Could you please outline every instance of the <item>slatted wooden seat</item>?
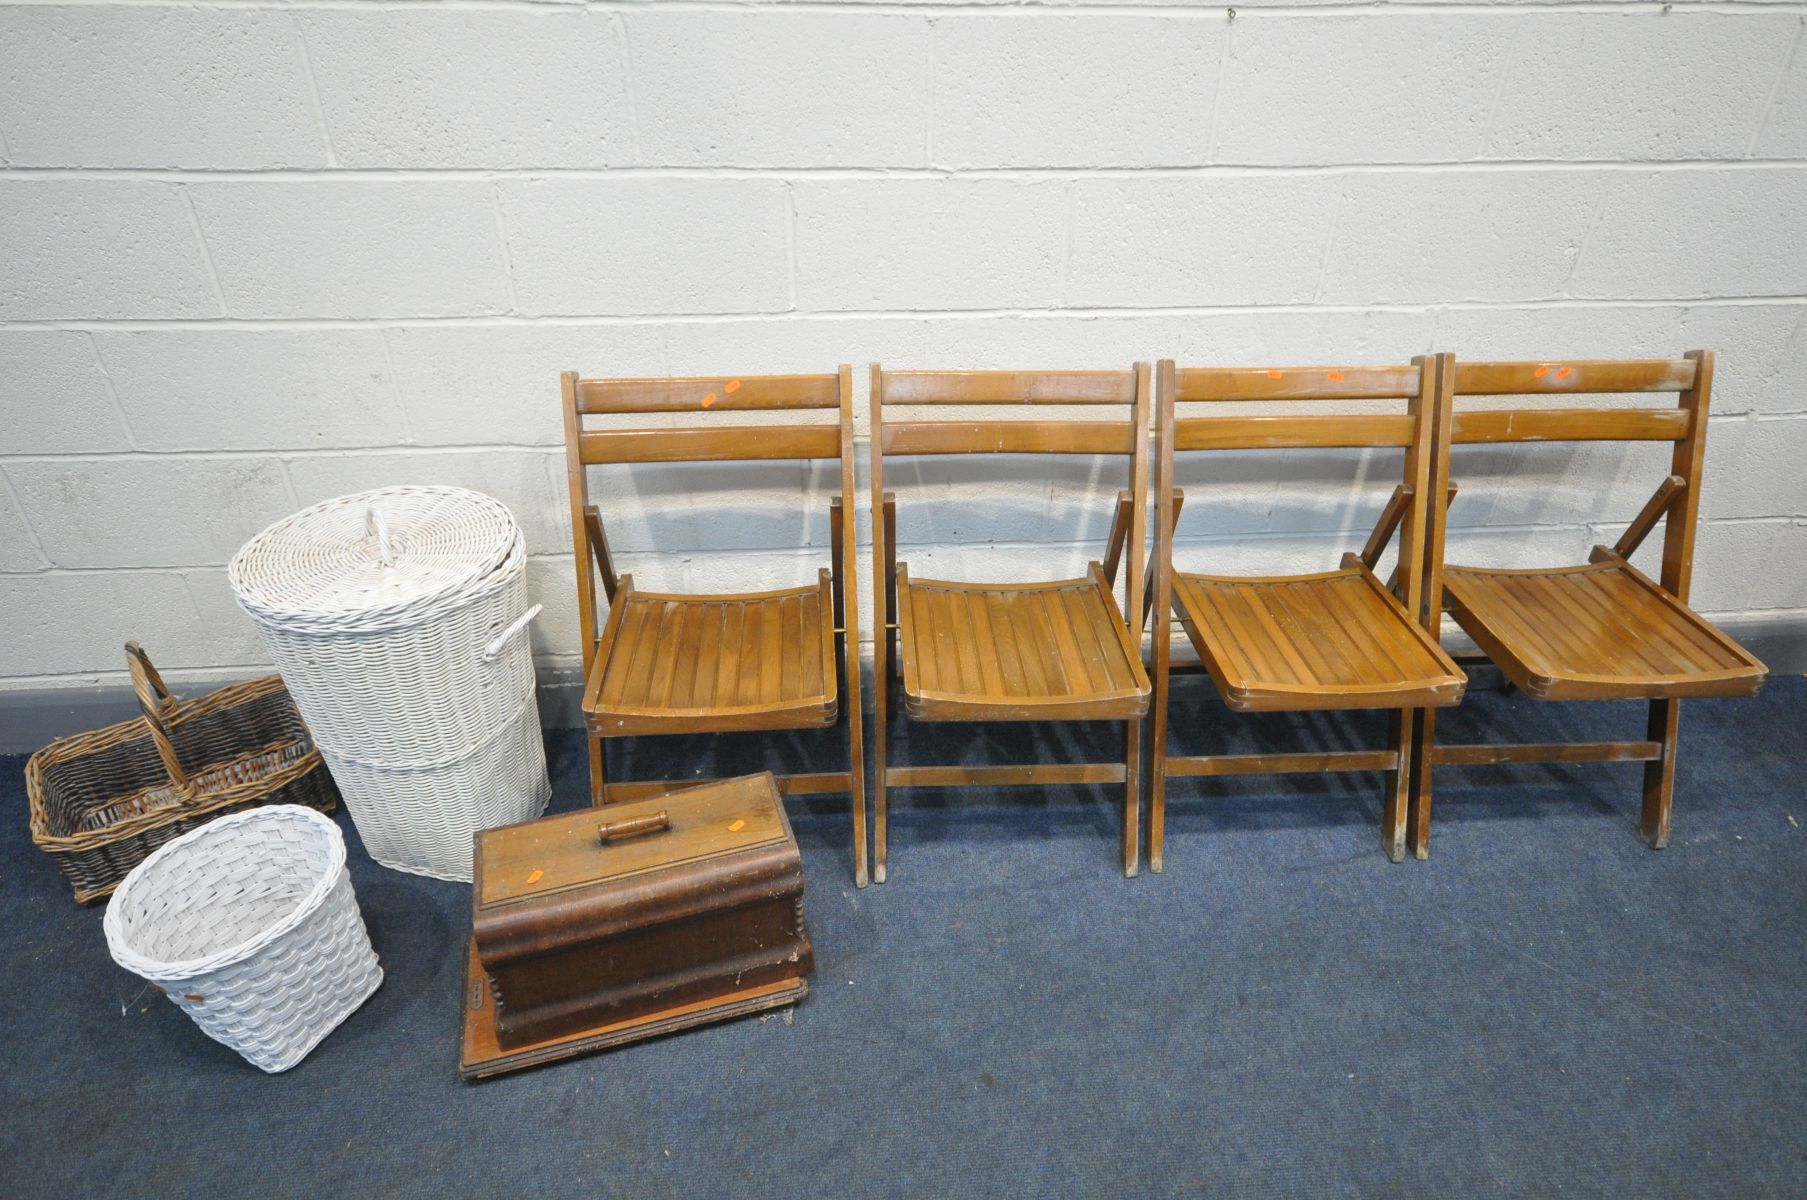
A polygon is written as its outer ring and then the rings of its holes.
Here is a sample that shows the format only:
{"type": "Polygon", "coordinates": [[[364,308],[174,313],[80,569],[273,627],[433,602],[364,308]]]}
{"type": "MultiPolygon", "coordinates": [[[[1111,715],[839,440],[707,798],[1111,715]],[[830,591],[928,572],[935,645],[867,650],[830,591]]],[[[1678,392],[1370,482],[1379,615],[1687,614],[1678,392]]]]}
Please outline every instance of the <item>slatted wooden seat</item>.
{"type": "Polygon", "coordinates": [[[823,570],[817,587],[715,597],[636,592],[630,575],[621,581],[595,662],[589,673],[583,703],[589,729],[599,736],[688,732],[700,718],[721,729],[762,730],[834,725],[837,718],[836,632],[829,571],[823,570]]]}
{"type": "Polygon", "coordinates": [[[856,884],[865,887],[869,876],[858,655],[848,653],[848,631],[857,629],[851,367],[842,366],[837,374],[679,379],[584,379],[566,372],[562,384],[585,684],[582,705],[588,730],[593,804],[634,799],[702,779],[608,782],[603,738],[637,735],[803,729],[846,723],[849,769],[776,777],[787,794],[847,792],[851,800],[856,884]],[[831,503],[831,560],[811,586],[756,592],[692,594],[641,592],[629,574],[617,578],[600,512],[589,500],[589,467],[606,464],[839,459],[842,494],[831,503]],[[681,427],[585,428],[585,417],[689,412],[699,423],[681,427]],[[753,424],[740,414],[755,410],[800,413],[808,423],[753,424]],[[607,623],[598,631],[596,583],[601,583],[608,605],[607,623]]]}
{"type": "Polygon", "coordinates": [[[1150,869],[1163,869],[1166,781],[1176,778],[1267,773],[1379,770],[1387,773],[1381,845],[1391,859],[1404,857],[1413,713],[1459,700],[1466,679],[1430,633],[1426,599],[1432,569],[1427,538],[1433,481],[1432,445],[1438,410],[1445,403],[1440,360],[1422,357],[1406,368],[1177,369],[1170,360],[1157,366],[1157,510],[1154,563],[1153,716],[1149,849],[1150,869]],[[1304,575],[1241,577],[1181,572],[1174,565],[1174,537],[1183,497],[1174,486],[1176,452],[1308,448],[1397,447],[1403,451],[1403,476],[1360,554],[1344,554],[1339,570],[1304,575]],[[1389,711],[1389,749],[1290,754],[1170,755],[1167,746],[1173,660],[1169,612],[1175,616],[1229,708],[1238,711],[1382,709],[1389,711]],[[1404,400],[1405,413],[1377,415],[1300,413],[1177,417],[1179,404],[1404,400]],[[1391,587],[1372,572],[1396,533],[1400,535],[1399,565],[1391,587]]]}
{"type": "Polygon", "coordinates": [[[1359,563],[1335,572],[1279,578],[1224,577],[1175,572],[1174,610],[1229,707],[1240,712],[1395,707],[1410,708],[1451,703],[1463,693],[1464,677],[1366,566],[1359,563]]]}
{"type": "Polygon", "coordinates": [[[1543,700],[1735,696],[1755,693],[1767,673],[1763,664],[1617,555],[1584,565],[1536,570],[1449,567],[1445,574],[1446,600],[1458,623],[1525,694],[1543,700]]]}
{"type": "Polygon", "coordinates": [[[1146,713],[1151,685],[1101,568],[1086,578],[1038,584],[984,584],[912,579],[900,563],[898,581],[904,696],[907,716],[920,720],[997,720],[1005,708],[1028,720],[1127,720],[1146,713]]]}
{"type": "Polygon", "coordinates": [[[1438,746],[1434,715],[1426,711],[1416,733],[1411,844],[1419,858],[1428,856],[1433,775],[1437,766],[1533,762],[1645,762],[1641,832],[1653,849],[1666,845],[1670,829],[1680,698],[1752,695],[1767,675],[1762,663],[1687,607],[1713,369],[1713,354],[1698,350],[1676,360],[1452,363],[1452,397],[1670,393],[1679,396],[1674,407],[1531,407],[1467,409],[1456,404],[1438,432],[1438,461],[1447,463],[1452,445],[1533,441],[1651,441],[1672,443],[1671,469],[1614,547],[1595,546],[1588,564],[1542,569],[1448,565],[1432,613],[1446,608],[1491,661],[1528,695],[1539,700],[1647,699],[1651,701],[1645,741],[1438,746]],[[1653,581],[1627,561],[1660,521],[1664,526],[1661,578],[1653,581]]]}
{"type": "Polygon", "coordinates": [[[1150,378],[1146,365],[1122,372],[886,372],[874,364],[871,392],[876,707],[874,805],[874,878],[883,882],[887,871],[887,794],[889,788],[1116,783],[1123,784],[1122,867],[1133,876],[1140,862],[1140,725],[1151,687],[1124,614],[1143,607],[1150,378]],[[883,489],[885,457],[947,454],[1054,454],[1119,455],[1129,459],[1130,490],[1122,497],[1103,565],[1093,562],[1084,578],[1052,581],[958,582],[911,578],[907,564],[898,561],[894,497],[883,489]],[[1112,720],[1126,725],[1125,757],[1121,762],[970,766],[891,765],[886,752],[894,661],[900,666],[904,715],[926,721],[1112,720]],[[995,413],[996,406],[1113,405],[1125,410],[1117,420],[1038,419],[898,420],[899,408],[956,404],[995,413]],[[1120,608],[1113,593],[1116,567],[1127,558],[1127,604],[1120,608]]]}

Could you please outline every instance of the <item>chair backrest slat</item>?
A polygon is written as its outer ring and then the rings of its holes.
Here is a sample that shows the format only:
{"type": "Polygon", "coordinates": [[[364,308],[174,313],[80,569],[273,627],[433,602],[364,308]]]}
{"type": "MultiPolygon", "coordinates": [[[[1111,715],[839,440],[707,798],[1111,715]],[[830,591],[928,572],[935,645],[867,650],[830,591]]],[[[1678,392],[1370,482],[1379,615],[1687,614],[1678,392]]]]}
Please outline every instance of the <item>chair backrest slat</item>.
{"type": "Polygon", "coordinates": [[[952,405],[1037,404],[1056,405],[1079,404],[1133,404],[1136,399],[1133,373],[1124,371],[1061,371],[1035,372],[987,371],[884,371],[884,401],[889,404],[952,405]]]}
{"type": "Polygon", "coordinates": [[[1173,447],[1179,451],[1235,449],[1402,447],[1410,445],[1414,434],[1414,419],[1406,414],[1356,415],[1301,415],[1198,417],[1175,419],[1173,447]]]}
{"type": "Polygon", "coordinates": [[[1422,364],[1374,367],[1236,368],[1190,368],[1171,372],[1171,397],[1173,404],[1298,401],[1402,400],[1406,411],[1378,414],[1293,413],[1255,416],[1174,416],[1173,450],[1180,451],[1239,449],[1409,447],[1419,431],[1414,415],[1424,387],[1422,364]]]}
{"type": "Polygon", "coordinates": [[[1529,441],[1680,441],[1687,437],[1691,427],[1690,413],[1680,409],[1641,409],[1574,408],[1570,409],[1512,409],[1456,411],[1452,419],[1452,441],[1458,444],[1493,443],[1529,441]]]}
{"type": "Polygon", "coordinates": [[[577,385],[578,411],[591,415],[699,411],[835,409],[839,403],[837,375],[829,374],[694,378],[580,379],[577,385]]]}
{"type": "Polygon", "coordinates": [[[873,433],[882,454],[929,455],[1014,453],[1031,454],[1133,454],[1138,448],[1132,413],[1117,421],[1090,419],[1049,419],[1044,416],[959,421],[891,419],[889,410],[900,407],[958,405],[980,408],[1063,405],[1115,405],[1132,409],[1138,404],[1136,371],[889,371],[873,366],[873,433]]]}
{"type": "Polygon", "coordinates": [[[1456,395],[1526,395],[1576,393],[1680,392],[1693,386],[1697,368],[1693,360],[1591,360],[1500,362],[1456,362],[1455,389],[1456,395]]]}
{"type": "Polygon", "coordinates": [[[1280,400],[1337,401],[1341,400],[1410,398],[1419,394],[1420,373],[1417,367],[1399,367],[1287,368],[1190,368],[1177,371],[1177,402],[1226,402],[1280,400]]]}
{"type": "Polygon", "coordinates": [[[833,459],[841,456],[841,441],[838,429],[831,425],[799,426],[738,426],[723,428],[690,428],[584,431],[580,436],[580,451],[584,464],[598,464],[798,459],[833,459]]]}
{"type": "Polygon", "coordinates": [[[888,454],[909,455],[931,455],[973,453],[1129,454],[1134,450],[1134,433],[1127,422],[1074,421],[1060,422],[977,421],[973,422],[936,421],[887,423],[882,430],[883,451],[888,454]]]}
{"type": "MultiPolygon", "coordinates": [[[[1676,359],[1495,362],[1455,362],[1453,396],[1458,401],[1465,397],[1686,393],[1695,387],[1700,365],[1693,358],[1676,359]]],[[[1535,441],[1685,441],[1694,429],[1692,409],[1686,404],[1668,408],[1622,408],[1599,404],[1588,407],[1548,408],[1455,409],[1449,437],[1454,444],[1507,443],[1535,441]]]]}

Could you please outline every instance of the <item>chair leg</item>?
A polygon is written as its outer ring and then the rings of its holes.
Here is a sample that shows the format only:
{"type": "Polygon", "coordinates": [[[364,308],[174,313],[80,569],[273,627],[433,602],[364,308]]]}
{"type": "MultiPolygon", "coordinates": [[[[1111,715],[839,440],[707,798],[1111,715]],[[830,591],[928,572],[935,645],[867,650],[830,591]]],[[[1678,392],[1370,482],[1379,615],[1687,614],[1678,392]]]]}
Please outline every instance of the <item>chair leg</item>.
{"type": "MultiPolygon", "coordinates": [[[[848,725],[850,786],[849,795],[852,816],[852,830],[856,887],[863,888],[868,885],[869,879],[866,800],[865,801],[862,707],[857,698],[843,705],[843,715],[848,725]]],[[[851,668],[855,671],[859,669],[856,657],[851,668]]]]}
{"type": "Polygon", "coordinates": [[[1395,767],[1386,773],[1382,825],[1382,849],[1391,862],[1401,862],[1404,856],[1411,791],[1414,710],[1390,710],[1388,718],[1388,740],[1397,757],[1395,767]]]}
{"type": "Polygon", "coordinates": [[[1650,703],[1647,739],[1661,744],[1661,758],[1645,763],[1642,810],[1640,824],[1642,836],[1652,849],[1664,849],[1669,839],[1680,704],[1676,699],[1658,699],[1650,703]]]}
{"type": "Polygon", "coordinates": [[[1140,864],[1140,819],[1141,764],[1142,752],[1140,719],[1127,722],[1126,733],[1126,772],[1122,821],[1122,860],[1125,877],[1133,877],[1138,873],[1140,864]]]}
{"type": "Polygon", "coordinates": [[[877,656],[874,689],[875,723],[873,742],[874,776],[873,785],[873,843],[872,880],[882,884],[887,880],[887,796],[888,742],[887,731],[890,688],[889,657],[881,652],[877,656]]]}
{"type": "Polygon", "coordinates": [[[596,737],[587,737],[589,761],[589,769],[592,807],[602,807],[605,803],[605,790],[606,786],[604,740],[596,737]]]}
{"type": "Polygon", "coordinates": [[[1412,761],[1409,773],[1410,809],[1407,834],[1409,847],[1416,858],[1423,860],[1428,858],[1435,726],[1436,713],[1435,709],[1421,709],[1413,712],[1411,745],[1412,761]]]}
{"type": "Polygon", "coordinates": [[[1163,672],[1155,681],[1152,709],[1151,756],[1149,775],[1149,822],[1147,855],[1150,872],[1159,873],[1163,870],[1165,792],[1167,778],[1167,712],[1168,690],[1166,677],[1163,672]]]}

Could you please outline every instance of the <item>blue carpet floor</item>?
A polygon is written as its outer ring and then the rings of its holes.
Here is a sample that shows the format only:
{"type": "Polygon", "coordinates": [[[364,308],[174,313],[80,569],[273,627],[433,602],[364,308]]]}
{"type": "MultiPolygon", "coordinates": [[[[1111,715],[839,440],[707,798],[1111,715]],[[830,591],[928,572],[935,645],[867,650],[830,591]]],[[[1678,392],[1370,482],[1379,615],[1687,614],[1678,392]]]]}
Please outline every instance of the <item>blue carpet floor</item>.
{"type": "MultiPolygon", "coordinates": [[[[7,1015],[0,1193],[9,1196],[340,1196],[681,1197],[1330,1195],[1343,1196],[1803,1196],[1807,1181],[1807,680],[1777,678],[1756,700],[1686,704],[1673,843],[1659,855],[1637,838],[1638,765],[1444,770],[1431,861],[1389,864],[1378,850],[1379,776],[1297,777],[1174,785],[1165,873],[1124,880],[1116,868],[1116,799],[1103,788],[896,795],[889,884],[855,890],[843,800],[793,800],[819,965],[811,997],[786,1018],[749,1019],[473,1086],[455,1077],[455,1025],[469,889],[374,867],[350,831],[353,879],[388,980],[372,1000],[293,1072],[266,1078],[109,961],[96,909],[80,909],[28,837],[20,759],[0,762],[0,1003],[7,1015]]],[[[1549,705],[1479,690],[1444,729],[1511,739],[1642,737],[1641,706],[1549,705]]],[[[1201,683],[1188,683],[1190,748],[1378,744],[1375,715],[1252,722],[1228,716],[1201,683]]],[[[1114,735],[1001,727],[920,727],[903,751],[922,761],[1023,761],[1039,753],[1107,758],[1114,735]]],[[[643,741],[612,759],[619,778],[799,765],[824,743],[643,741]]],[[[586,789],[581,742],[552,734],[555,809],[577,807],[586,789]]]]}

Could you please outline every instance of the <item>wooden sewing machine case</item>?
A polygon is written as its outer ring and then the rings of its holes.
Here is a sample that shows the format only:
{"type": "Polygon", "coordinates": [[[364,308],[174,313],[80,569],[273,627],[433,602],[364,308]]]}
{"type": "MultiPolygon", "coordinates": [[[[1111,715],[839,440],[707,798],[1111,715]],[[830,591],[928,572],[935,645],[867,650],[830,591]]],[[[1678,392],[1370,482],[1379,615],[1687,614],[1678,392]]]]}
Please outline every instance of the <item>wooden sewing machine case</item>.
{"type": "Polygon", "coordinates": [[[706,784],[665,795],[559,815],[475,834],[472,937],[464,997],[462,1077],[474,1079],[794,1002],[805,996],[814,953],[804,926],[801,856],[770,773],[706,784]]]}

